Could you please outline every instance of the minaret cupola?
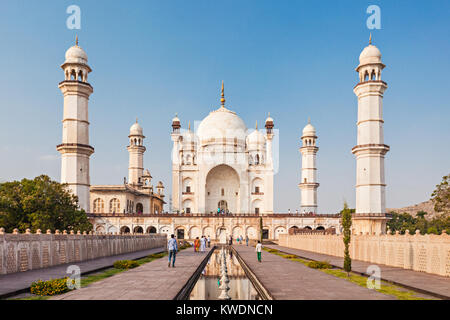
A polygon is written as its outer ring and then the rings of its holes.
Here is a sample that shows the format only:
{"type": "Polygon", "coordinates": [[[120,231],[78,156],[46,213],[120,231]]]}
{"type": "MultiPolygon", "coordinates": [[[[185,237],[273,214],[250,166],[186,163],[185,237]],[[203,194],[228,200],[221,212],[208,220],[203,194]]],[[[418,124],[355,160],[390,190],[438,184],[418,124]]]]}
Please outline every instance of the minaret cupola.
{"type": "Polygon", "coordinates": [[[274,126],[274,122],[272,116],[271,118],[270,113],[269,111],[268,117],[265,122],[265,127],[268,134],[271,134],[273,130],[274,126]]]}
{"type": "Polygon", "coordinates": [[[65,62],[60,66],[64,71],[65,77],[65,81],[77,81],[87,83],[88,73],[92,71],[88,64],[88,58],[86,53],[78,44],[78,35],[76,38],[76,44],[67,50],[65,56],[65,62]]]}
{"type": "Polygon", "coordinates": [[[381,73],[385,66],[381,61],[382,56],[380,51],[377,47],[372,44],[372,35],[370,35],[369,44],[368,46],[364,48],[360,55],[359,60],[359,64],[356,70],[359,74],[360,83],[368,81],[377,81],[381,80],[381,73]]]}
{"type": "Polygon", "coordinates": [[[180,132],[181,124],[179,117],[178,119],[178,114],[176,114],[176,116],[172,119],[172,123],[173,133],[178,133],[180,132]]]}

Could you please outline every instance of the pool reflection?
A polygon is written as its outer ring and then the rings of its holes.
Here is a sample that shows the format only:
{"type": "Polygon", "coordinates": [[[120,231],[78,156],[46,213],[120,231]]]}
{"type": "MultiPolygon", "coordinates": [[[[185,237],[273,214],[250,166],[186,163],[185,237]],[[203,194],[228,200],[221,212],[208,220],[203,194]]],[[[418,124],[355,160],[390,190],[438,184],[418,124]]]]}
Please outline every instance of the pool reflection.
{"type": "MultiPolygon", "coordinates": [[[[190,295],[190,300],[217,300],[222,291],[219,287],[220,285],[222,256],[221,249],[216,249],[212,254],[206,266],[198,280],[190,295]]],[[[228,285],[230,289],[228,293],[232,300],[260,300],[260,298],[252,283],[247,277],[239,262],[230,249],[224,249],[226,254],[226,262],[228,273],[228,277],[230,281],[228,285]]]]}

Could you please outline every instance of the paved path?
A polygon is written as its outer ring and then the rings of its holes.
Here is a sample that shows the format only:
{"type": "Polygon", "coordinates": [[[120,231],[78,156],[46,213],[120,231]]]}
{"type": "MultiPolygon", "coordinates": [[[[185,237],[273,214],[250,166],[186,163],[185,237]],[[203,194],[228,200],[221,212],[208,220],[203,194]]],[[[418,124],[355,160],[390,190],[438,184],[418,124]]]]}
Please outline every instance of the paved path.
{"type": "Polygon", "coordinates": [[[265,251],[262,252],[262,263],[257,262],[255,248],[241,245],[234,245],[234,247],[245,262],[263,285],[275,299],[279,300],[390,300],[395,298],[380,293],[357,285],[346,280],[338,278],[320,271],[309,268],[298,262],[288,260],[277,255],[269,253],[265,251]]]}
{"type": "Polygon", "coordinates": [[[168,263],[167,256],[142,265],[134,269],[120,273],[109,278],[93,283],[89,286],[52,298],[56,300],[173,300],[188,281],[204,259],[209,251],[202,253],[195,253],[192,247],[178,252],[176,259],[175,268],[168,268],[168,263]]]}
{"type": "MultiPolygon", "coordinates": [[[[450,278],[432,274],[383,265],[378,265],[381,270],[381,278],[384,280],[419,291],[440,297],[444,299],[450,299],[450,278]]],[[[343,267],[343,258],[329,255],[321,254],[303,250],[284,247],[276,245],[263,245],[266,247],[275,249],[304,258],[317,261],[327,261],[334,266],[341,268],[343,267]]],[[[367,275],[366,271],[368,266],[374,264],[357,260],[352,260],[352,270],[358,273],[367,275]]]]}
{"type": "Polygon", "coordinates": [[[4,298],[29,289],[32,282],[39,280],[45,280],[60,278],[67,276],[66,270],[69,265],[77,265],[81,268],[81,273],[84,274],[112,266],[115,261],[120,260],[132,260],[141,258],[151,254],[161,252],[165,250],[162,246],[161,248],[157,248],[130,253],[95,259],[81,262],[77,262],[55,266],[43,269],[39,269],[3,275],[0,275],[0,298],[4,298]]]}

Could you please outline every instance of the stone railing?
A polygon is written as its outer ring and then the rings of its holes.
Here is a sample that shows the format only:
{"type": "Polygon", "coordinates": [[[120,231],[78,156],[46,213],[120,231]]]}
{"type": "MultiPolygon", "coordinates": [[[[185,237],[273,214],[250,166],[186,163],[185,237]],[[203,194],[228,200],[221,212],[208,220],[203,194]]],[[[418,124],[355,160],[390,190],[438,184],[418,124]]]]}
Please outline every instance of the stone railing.
{"type": "Polygon", "coordinates": [[[79,262],[103,257],[133,252],[166,246],[167,236],[160,234],[147,234],[143,235],[135,234],[131,235],[105,234],[73,232],[68,233],[64,231],[61,233],[58,229],[53,235],[49,229],[44,235],[38,229],[36,233],[32,234],[29,229],[24,233],[20,234],[16,228],[12,234],[6,234],[2,228],[0,228],[0,274],[6,274],[49,267],[62,264],[79,262]]]}
{"type": "MultiPolygon", "coordinates": [[[[430,273],[450,277],[450,236],[444,232],[440,235],[431,235],[433,234],[421,235],[418,230],[415,235],[410,235],[408,231],[405,235],[396,234],[376,235],[352,235],[350,247],[350,255],[352,259],[364,261],[376,264],[380,264],[430,273]]],[[[284,234],[279,236],[279,245],[287,247],[310,251],[335,256],[343,257],[344,247],[342,235],[316,235],[312,234],[298,235],[292,235],[284,234]]]]}

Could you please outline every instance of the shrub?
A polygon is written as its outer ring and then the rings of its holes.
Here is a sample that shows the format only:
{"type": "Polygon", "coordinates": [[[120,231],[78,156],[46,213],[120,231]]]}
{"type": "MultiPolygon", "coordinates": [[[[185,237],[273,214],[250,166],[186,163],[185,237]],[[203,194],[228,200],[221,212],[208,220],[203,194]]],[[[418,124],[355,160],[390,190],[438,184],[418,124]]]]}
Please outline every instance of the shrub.
{"type": "Polygon", "coordinates": [[[310,261],[307,265],[308,267],[316,269],[331,269],[332,267],[329,262],[323,261],[310,261]]]}
{"type": "Polygon", "coordinates": [[[268,249],[267,251],[270,253],[276,253],[279,251],[275,249],[268,249]]]}
{"type": "Polygon", "coordinates": [[[115,261],[113,265],[115,269],[129,269],[134,268],[139,266],[139,264],[137,261],[129,260],[117,260],[119,261],[115,261]]]}
{"type": "Polygon", "coordinates": [[[51,296],[60,294],[65,293],[72,290],[67,287],[67,277],[60,279],[53,279],[46,281],[39,280],[31,284],[31,293],[36,295],[43,296],[51,296]]]}
{"type": "Polygon", "coordinates": [[[293,259],[297,258],[297,256],[292,254],[285,254],[287,255],[283,255],[283,257],[289,259],[293,259]]]}

